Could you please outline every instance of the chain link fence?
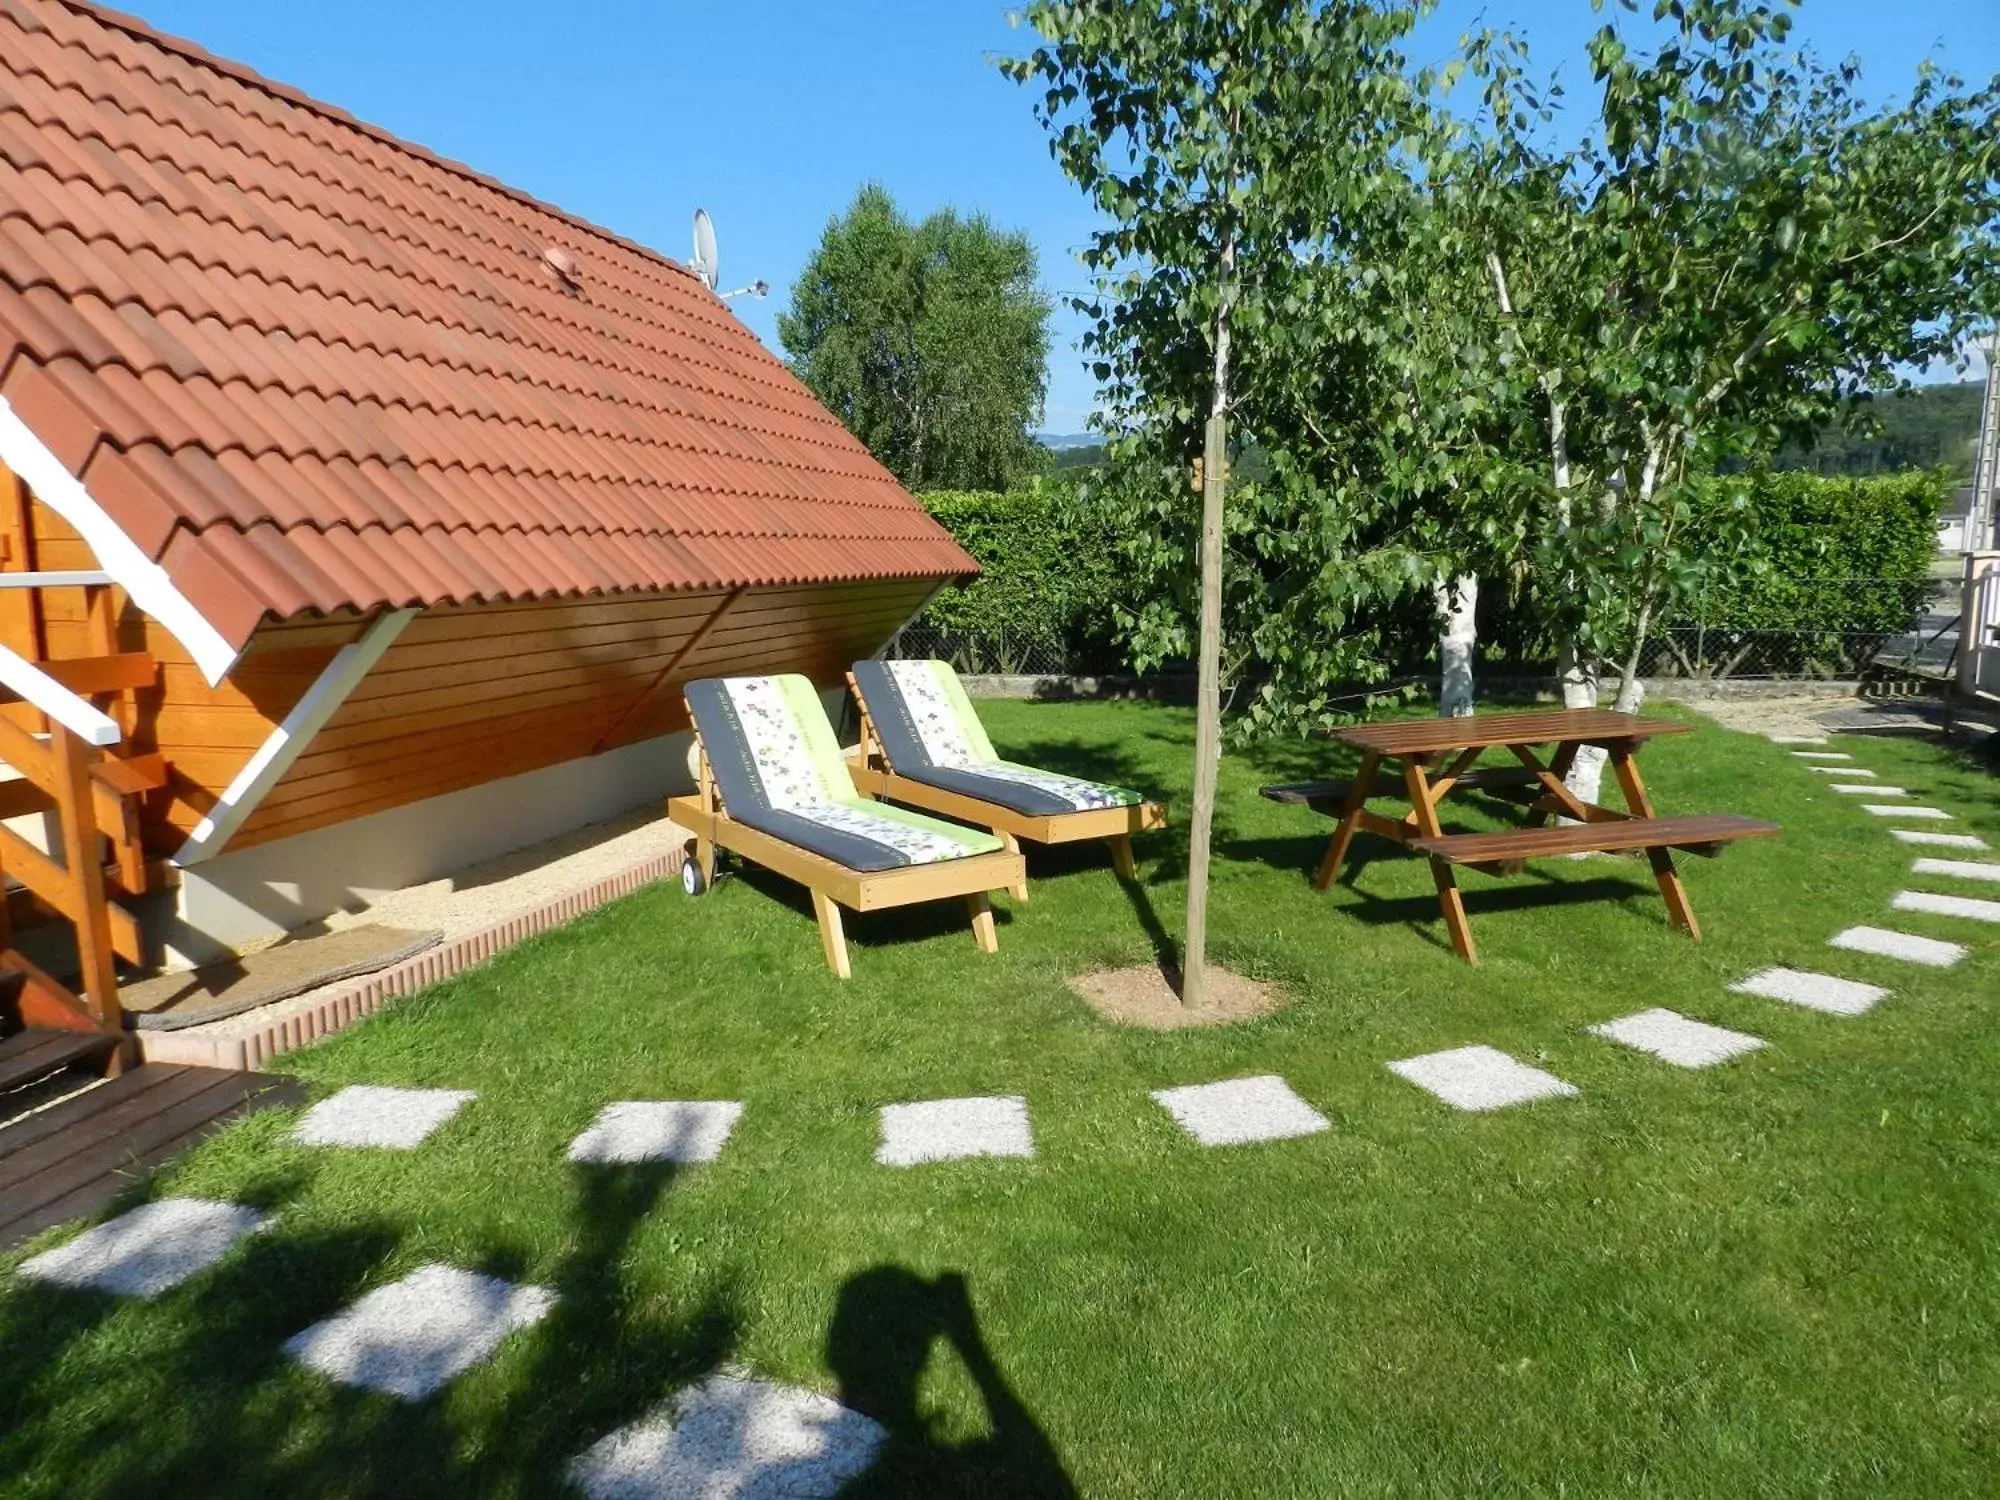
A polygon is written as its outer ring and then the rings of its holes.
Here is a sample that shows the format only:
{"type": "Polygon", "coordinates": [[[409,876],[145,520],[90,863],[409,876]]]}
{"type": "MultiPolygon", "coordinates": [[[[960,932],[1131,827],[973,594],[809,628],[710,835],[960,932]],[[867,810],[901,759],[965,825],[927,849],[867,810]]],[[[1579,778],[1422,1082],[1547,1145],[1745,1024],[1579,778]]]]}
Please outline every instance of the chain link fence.
{"type": "Polygon", "coordinates": [[[1795,578],[1777,588],[1761,587],[1753,600],[1725,592],[1699,592],[1678,616],[1653,632],[1641,656],[1641,675],[1658,678],[1723,679],[1851,679],[1880,663],[1910,668],[1939,665],[1956,643],[1957,583],[1952,579],[1795,578]]]}
{"type": "Polygon", "coordinates": [[[947,632],[919,619],[905,627],[890,643],[883,655],[891,659],[940,659],[948,662],[962,675],[996,675],[1071,676],[1122,670],[1115,651],[1105,648],[1092,651],[1078,649],[1059,637],[1033,631],[947,632]]]}
{"type": "MultiPolygon", "coordinates": [[[[1940,670],[1956,644],[1958,585],[1956,579],[1811,578],[1761,585],[1752,596],[1721,589],[1699,592],[1680,613],[1652,631],[1641,658],[1641,674],[1650,678],[1811,680],[1855,679],[1876,663],[1940,670]]],[[[1051,631],[948,632],[920,619],[903,628],[883,654],[891,658],[947,660],[962,674],[1078,676],[1121,672],[1126,669],[1114,645],[1077,646],[1051,631]]],[[[1482,670],[1524,675],[1554,674],[1553,661],[1484,662],[1482,670]]],[[[1427,655],[1402,664],[1403,671],[1419,678],[1435,665],[1427,655]]],[[[1414,650],[1428,652],[1429,642],[1418,628],[1414,650]]]]}

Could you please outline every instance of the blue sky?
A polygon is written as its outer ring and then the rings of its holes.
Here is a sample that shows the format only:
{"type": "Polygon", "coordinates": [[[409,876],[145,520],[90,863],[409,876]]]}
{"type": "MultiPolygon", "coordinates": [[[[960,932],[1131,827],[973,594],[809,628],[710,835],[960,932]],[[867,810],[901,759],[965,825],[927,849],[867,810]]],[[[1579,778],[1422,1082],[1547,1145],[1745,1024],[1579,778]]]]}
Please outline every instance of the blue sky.
{"type": "MultiPolygon", "coordinates": [[[[769,279],[773,297],[734,305],[761,337],[775,346],[775,314],[825,224],[867,179],[881,180],[912,215],[950,204],[1027,231],[1039,248],[1045,287],[1059,296],[1085,284],[1073,256],[1091,228],[1090,212],[1051,162],[1027,92],[1000,77],[989,59],[1028,45],[992,0],[749,0],[700,7],[671,0],[345,0],[335,7],[248,0],[123,0],[150,22],[675,257],[687,256],[691,210],[704,205],[717,220],[726,285],[769,279]]],[[[1794,34],[1827,56],[1859,55],[1871,93],[1900,93],[1924,55],[1980,80],[2000,72],[2000,0],[1806,0],[1794,34]]],[[[1581,43],[1601,21],[1586,0],[1447,0],[1418,37],[1420,57],[1443,56],[1469,24],[1508,24],[1528,37],[1537,58],[1582,83],[1581,43]]],[[[1093,402],[1091,383],[1073,349],[1077,320],[1059,314],[1045,427],[1059,433],[1083,428],[1093,402]]]]}

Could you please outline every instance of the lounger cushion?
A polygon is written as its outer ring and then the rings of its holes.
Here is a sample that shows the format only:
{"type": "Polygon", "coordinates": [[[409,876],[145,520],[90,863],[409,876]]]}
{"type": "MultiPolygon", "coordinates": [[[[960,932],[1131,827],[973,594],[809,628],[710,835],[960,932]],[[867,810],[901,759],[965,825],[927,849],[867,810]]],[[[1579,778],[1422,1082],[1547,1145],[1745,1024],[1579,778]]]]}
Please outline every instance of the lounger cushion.
{"type": "Polygon", "coordinates": [[[1145,800],[1141,793],[1002,760],[997,756],[954,670],[941,660],[856,662],[853,674],[891,769],[903,778],[996,804],[1027,815],[1052,816],[1083,810],[1137,805],[1145,800]]]}
{"type": "Polygon", "coordinates": [[[995,837],[858,796],[816,690],[800,675],[701,680],[687,685],[685,695],[708,756],[722,806],[732,819],[857,870],[876,871],[969,856],[1002,847],[995,837]]]}

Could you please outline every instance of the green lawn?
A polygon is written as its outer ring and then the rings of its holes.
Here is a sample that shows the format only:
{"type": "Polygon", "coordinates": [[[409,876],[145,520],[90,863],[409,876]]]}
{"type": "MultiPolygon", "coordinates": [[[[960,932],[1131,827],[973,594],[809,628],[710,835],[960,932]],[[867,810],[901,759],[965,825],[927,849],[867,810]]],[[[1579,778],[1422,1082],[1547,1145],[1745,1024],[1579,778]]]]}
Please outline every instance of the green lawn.
{"type": "MultiPolygon", "coordinates": [[[[850,919],[855,979],[831,978],[801,895],[751,872],[695,902],[662,885],[536,941],[284,1064],[322,1094],[354,1081],[478,1089],[479,1100],[414,1153],[309,1151],[289,1144],[290,1110],[252,1117],[166,1171],[146,1189],[270,1204],[279,1226],[152,1305],[0,1280],[0,1490],[10,1495],[557,1494],[566,1458],[722,1363],[832,1391],[891,1424],[887,1460],[856,1492],[913,1495],[1968,1495],[2000,1492],[2000,1025],[2000,928],[1887,912],[1915,853],[1775,745],[1713,728],[1655,743],[1641,759],[1662,811],[1736,811],[1781,821],[1785,837],[1686,865],[1704,944],[1671,932],[1643,864],[1567,862],[1508,883],[1465,877],[1482,968],[1450,955],[1423,865],[1364,838],[1341,889],[1319,897],[1306,884],[1328,825],[1255,796],[1260,781],[1323,772],[1339,758],[1318,746],[1279,747],[1224,762],[1213,923],[1219,957],[1290,992],[1281,1015],[1225,1031],[1145,1035],[1101,1025],[1063,987],[1066,972],[1145,959],[1182,918],[1181,830],[1141,843],[1142,888],[1126,892],[1098,850],[1034,856],[1034,904],[1002,918],[998,958],[976,952],[959,906],[850,919]],[[439,1260],[555,1287],[558,1311],[428,1402],[408,1405],[331,1386],[280,1355],[284,1338],[420,1263],[439,1260]],[[670,1174],[572,1169],[564,1148],[608,1100],[740,1098],[748,1108],[719,1162],[670,1174]],[[1039,1156],[893,1170],[872,1163],[881,1103],[1001,1092],[1028,1098],[1039,1156]],[[1279,1072],[1334,1128],[1303,1140],[1203,1151],[1177,1130],[1148,1089],[1279,1072]],[[1579,1085],[1581,1097],[1462,1116],[1384,1070],[1393,1058],[1485,1041],[1579,1085]],[[1583,1034],[1585,1025],[1655,1005],[1758,1034],[1767,1050],[1689,1074],[1583,1034]],[[1896,994],[1867,1016],[1840,1019],[1727,992],[1728,982],[1776,962],[1886,982],[1896,994]],[[1831,933],[1861,920],[1958,939],[1976,950],[1958,969],[1935,971],[1826,949],[1831,933]]],[[[1155,706],[985,704],[1002,753],[1160,791],[1185,810],[1192,719],[1155,706]]],[[[1929,745],[1846,737],[1839,747],[2000,845],[2000,783],[1929,745]]],[[[1461,826],[1486,826],[1489,807],[1457,802],[1461,826]]]]}

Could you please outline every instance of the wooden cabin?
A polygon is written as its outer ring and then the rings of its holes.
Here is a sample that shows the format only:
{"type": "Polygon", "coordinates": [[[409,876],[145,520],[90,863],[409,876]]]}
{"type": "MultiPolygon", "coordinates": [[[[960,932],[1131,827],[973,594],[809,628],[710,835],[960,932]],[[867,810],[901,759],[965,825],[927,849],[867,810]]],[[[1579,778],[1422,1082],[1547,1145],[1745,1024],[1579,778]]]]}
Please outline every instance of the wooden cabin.
{"type": "Polygon", "coordinates": [[[0,0],[0,646],[0,757],[18,776],[0,785],[0,868],[18,887],[12,906],[84,917],[89,873],[60,857],[79,811],[106,860],[107,940],[127,963],[202,958],[655,797],[684,777],[682,682],[723,672],[800,671],[834,690],[848,661],[875,651],[943,585],[976,566],[702,282],[679,264],[125,17],[71,0],[0,0]],[[62,798],[71,749],[91,790],[62,798]],[[79,734],[87,708],[117,727],[110,739],[79,734]]]}

